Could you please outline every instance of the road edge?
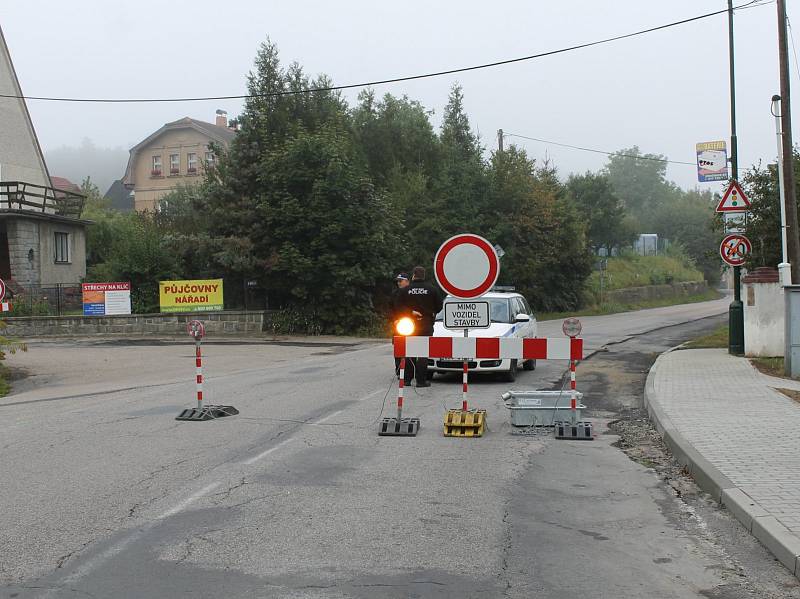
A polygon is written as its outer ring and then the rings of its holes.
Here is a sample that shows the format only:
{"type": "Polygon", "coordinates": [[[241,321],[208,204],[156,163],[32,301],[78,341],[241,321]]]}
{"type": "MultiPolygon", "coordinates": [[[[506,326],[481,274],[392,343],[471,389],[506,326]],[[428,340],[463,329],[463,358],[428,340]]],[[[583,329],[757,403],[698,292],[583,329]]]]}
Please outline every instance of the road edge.
{"type": "Polygon", "coordinates": [[[659,355],[649,372],[646,380],[644,396],[644,404],[651,420],[678,463],[682,465],[699,486],[733,514],[746,530],[774,555],[794,576],[800,579],[800,540],[748,495],[736,486],[703,456],[677,429],[661,407],[655,389],[655,380],[660,362],[665,356],[681,347],[676,346],[659,355]]]}

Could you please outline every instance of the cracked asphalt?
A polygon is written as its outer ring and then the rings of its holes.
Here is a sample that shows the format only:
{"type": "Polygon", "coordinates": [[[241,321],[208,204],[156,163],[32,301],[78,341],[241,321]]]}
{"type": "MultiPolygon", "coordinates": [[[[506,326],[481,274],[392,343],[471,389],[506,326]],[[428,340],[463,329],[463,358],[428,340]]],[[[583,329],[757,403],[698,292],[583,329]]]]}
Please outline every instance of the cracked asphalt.
{"type": "MultiPolygon", "coordinates": [[[[10,357],[9,365],[29,373],[0,404],[3,421],[0,503],[0,597],[295,597],[299,598],[450,597],[790,597],[796,590],[757,544],[729,552],[724,537],[707,533],[727,516],[706,517],[713,506],[688,505],[654,469],[637,462],[612,445],[619,437],[606,433],[606,423],[640,399],[642,382],[620,363],[604,378],[590,368],[609,352],[597,353],[578,368],[578,385],[595,406],[599,436],[595,442],[560,442],[544,436],[515,436],[499,395],[510,388],[551,388],[560,384],[566,364],[542,361],[535,372],[522,372],[513,386],[487,377],[470,384],[470,404],[488,410],[489,431],[480,440],[442,437],[443,410],[461,405],[459,378],[437,378],[430,389],[407,390],[406,415],[420,417],[422,426],[416,438],[378,437],[377,419],[394,413],[396,389],[388,342],[353,339],[282,340],[278,343],[208,343],[204,348],[207,398],[211,403],[235,405],[241,414],[208,422],[175,422],[174,415],[193,403],[193,345],[166,340],[125,342],[94,339],[33,342],[29,353],[10,357]],[[770,576],[770,596],[731,579],[760,580],[770,576]]],[[[582,320],[589,352],[639,343],[635,353],[651,360],[674,328],[656,334],[657,342],[640,333],[685,322],[678,337],[690,337],[716,325],[714,320],[696,320],[726,311],[726,300],[582,320]]],[[[540,323],[541,335],[560,336],[560,322],[540,323]]]]}

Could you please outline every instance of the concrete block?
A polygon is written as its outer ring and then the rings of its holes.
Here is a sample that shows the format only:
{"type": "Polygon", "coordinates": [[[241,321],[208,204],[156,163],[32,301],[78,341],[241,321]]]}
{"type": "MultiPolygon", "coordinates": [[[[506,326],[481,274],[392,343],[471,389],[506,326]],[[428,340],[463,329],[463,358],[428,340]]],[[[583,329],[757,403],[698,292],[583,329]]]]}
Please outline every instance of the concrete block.
{"type": "Polygon", "coordinates": [[[797,565],[800,554],[800,538],[791,532],[773,516],[764,516],[753,519],[752,534],[785,566],[794,574],[798,575],[797,565]]]}

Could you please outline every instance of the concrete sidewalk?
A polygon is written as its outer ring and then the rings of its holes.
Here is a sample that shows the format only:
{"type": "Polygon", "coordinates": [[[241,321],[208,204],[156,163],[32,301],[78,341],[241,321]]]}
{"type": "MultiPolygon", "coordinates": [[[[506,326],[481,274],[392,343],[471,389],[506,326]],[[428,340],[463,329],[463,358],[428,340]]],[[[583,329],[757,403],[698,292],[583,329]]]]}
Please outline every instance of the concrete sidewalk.
{"type": "Polygon", "coordinates": [[[651,417],[678,461],[685,465],[700,486],[728,508],[746,528],[800,579],[800,404],[778,392],[775,388],[800,389],[799,382],[766,376],[760,373],[744,358],[730,356],[725,349],[672,350],[659,357],[649,373],[645,393],[645,402],[651,417]]]}

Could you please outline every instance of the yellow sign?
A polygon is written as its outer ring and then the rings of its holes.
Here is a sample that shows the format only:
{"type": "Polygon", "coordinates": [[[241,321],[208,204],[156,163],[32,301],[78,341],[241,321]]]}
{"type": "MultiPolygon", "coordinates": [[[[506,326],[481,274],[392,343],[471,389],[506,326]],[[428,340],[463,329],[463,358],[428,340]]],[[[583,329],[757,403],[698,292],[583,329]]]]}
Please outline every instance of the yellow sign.
{"type": "Polygon", "coordinates": [[[223,279],[214,279],[212,280],[197,280],[163,281],[159,282],[160,312],[192,312],[222,310],[224,306],[223,297],[223,279]]]}

